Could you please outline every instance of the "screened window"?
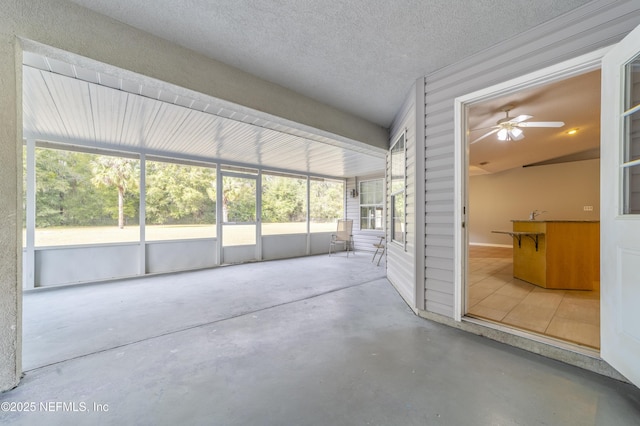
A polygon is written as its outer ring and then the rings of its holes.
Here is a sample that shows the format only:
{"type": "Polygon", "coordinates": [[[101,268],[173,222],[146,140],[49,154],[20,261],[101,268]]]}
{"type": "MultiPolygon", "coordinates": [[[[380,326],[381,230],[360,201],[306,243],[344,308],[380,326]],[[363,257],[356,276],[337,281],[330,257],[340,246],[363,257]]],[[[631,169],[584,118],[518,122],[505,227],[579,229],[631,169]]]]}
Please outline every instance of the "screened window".
{"type": "Polygon", "coordinates": [[[624,157],[622,165],[623,184],[624,208],[623,214],[640,214],[640,57],[636,57],[626,66],[625,91],[626,89],[625,104],[625,112],[623,113],[624,127],[623,140],[624,157]]]}
{"type": "Polygon", "coordinates": [[[146,161],[146,224],[145,239],[149,241],[162,240],[204,238],[212,238],[216,236],[216,172],[215,168],[156,161],[146,161]]]}
{"type": "Polygon", "coordinates": [[[139,241],[139,185],[140,165],[138,159],[38,147],[35,151],[36,213],[35,246],[51,246],[139,241]]]}
{"type": "Polygon", "coordinates": [[[392,211],[391,220],[391,240],[404,245],[406,237],[406,214],[405,210],[406,188],[406,146],[405,133],[403,133],[392,146],[390,152],[391,157],[390,196],[390,203],[392,211]]]}
{"type": "Polygon", "coordinates": [[[336,220],[344,218],[344,182],[324,179],[310,179],[310,232],[336,232],[336,220]]]}
{"type": "Polygon", "coordinates": [[[307,232],[307,195],[307,178],[280,174],[262,173],[262,235],[290,234],[307,232]]]}
{"type": "Polygon", "coordinates": [[[384,182],[382,178],[377,180],[365,181],[359,182],[360,206],[360,228],[363,230],[367,229],[372,230],[383,230],[383,215],[384,193],[384,182]]]}

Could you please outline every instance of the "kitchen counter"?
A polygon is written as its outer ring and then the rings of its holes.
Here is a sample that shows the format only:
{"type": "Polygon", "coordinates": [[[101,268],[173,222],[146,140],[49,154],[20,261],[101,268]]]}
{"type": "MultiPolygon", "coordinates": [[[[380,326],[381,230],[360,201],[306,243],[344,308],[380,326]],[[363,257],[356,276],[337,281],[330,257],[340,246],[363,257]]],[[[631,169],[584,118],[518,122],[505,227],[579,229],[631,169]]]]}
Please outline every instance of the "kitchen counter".
{"type": "Polygon", "coordinates": [[[493,231],[511,235],[513,239],[513,257],[514,277],[544,288],[557,289],[586,290],[599,290],[600,262],[600,244],[599,221],[571,220],[513,220],[513,231],[493,231]]]}

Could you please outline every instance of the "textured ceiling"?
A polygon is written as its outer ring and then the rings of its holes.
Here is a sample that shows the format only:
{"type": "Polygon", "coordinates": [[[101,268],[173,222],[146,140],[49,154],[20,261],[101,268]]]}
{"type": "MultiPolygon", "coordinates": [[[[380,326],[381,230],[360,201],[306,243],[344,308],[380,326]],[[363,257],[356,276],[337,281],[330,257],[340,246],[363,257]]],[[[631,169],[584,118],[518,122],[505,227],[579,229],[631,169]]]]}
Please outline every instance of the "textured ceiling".
{"type": "Polygon", "coordinates": [[[295,91],[388,128],[414,80],[487,48],[588,2],[584,0],[331,0],[310,1],[290,0],[186,0],[71,0],[76,3],[295,91]]]}

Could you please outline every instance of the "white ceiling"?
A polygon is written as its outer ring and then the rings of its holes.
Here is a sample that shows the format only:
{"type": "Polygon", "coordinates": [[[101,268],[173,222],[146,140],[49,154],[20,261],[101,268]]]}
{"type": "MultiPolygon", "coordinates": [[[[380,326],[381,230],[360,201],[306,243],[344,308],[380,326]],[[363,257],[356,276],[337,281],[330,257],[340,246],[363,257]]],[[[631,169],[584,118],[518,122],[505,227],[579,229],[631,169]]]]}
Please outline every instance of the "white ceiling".
{"type": "Polygon", "coordinates": [[[290,0],[186,0],[70,0],[112,18],[158,36],[342,110],[347,111],[384,127],[389,127],[409,89],[416,79],[485,49],[584,4],[590,0],[330,0],[312,1],[290,0]]]}
{"type": "Polygon", "coordinates": [[[585,74],[526,90],[521,91],[473,105],[469,108],[469,141],[473,141],[487,132],[500,119],[504,118],[506,114],[502,110],[504,106],[513,105],[510,116],[515,117],[521,114],[534,116],[527,121],[561,121],[566,124],[560,128],[523,128],[525,138],[520,141],[499,141],[495,134],[470,145],[469,152],[470,174],[474,175],[498,172],[518,167],[540,164],[552,161],[557,162],[599,158],[600,134],[600,71],[596,70],[585,74]],[[579,129],[575,135],[566,134],[570,129],[579,129]]]}
{"type": "Polygon", "coordinates": [[[23,73],[23,133],[25,138],[39,141],[69,144],[86,148],[96,148],[199,161],[220,161],[226,164],[249,167],[259,166],[271,170],[306,173],[328,177],[366,176],[384,170],[384,151],[349,144],[347,148],[339,141],[260,119],[218,106],[215,99],[194,99],[171,91],[168,84],[161,89],[131,80],[126,80],[31,53],[25,51],[23,73]]]}

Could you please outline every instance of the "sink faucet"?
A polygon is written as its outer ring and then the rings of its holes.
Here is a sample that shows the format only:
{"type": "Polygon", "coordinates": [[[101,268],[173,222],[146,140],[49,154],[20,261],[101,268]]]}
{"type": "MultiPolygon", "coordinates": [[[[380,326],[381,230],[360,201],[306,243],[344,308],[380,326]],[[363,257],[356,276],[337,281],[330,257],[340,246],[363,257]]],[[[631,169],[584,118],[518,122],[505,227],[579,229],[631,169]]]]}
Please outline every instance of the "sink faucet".
{"type": "Polygon", "coordinates": [[[529,217],[530,220],[536,220],[536,217],[544,213],[546,213],[546,211],[533,210],[530,214],[529,217]]]}

